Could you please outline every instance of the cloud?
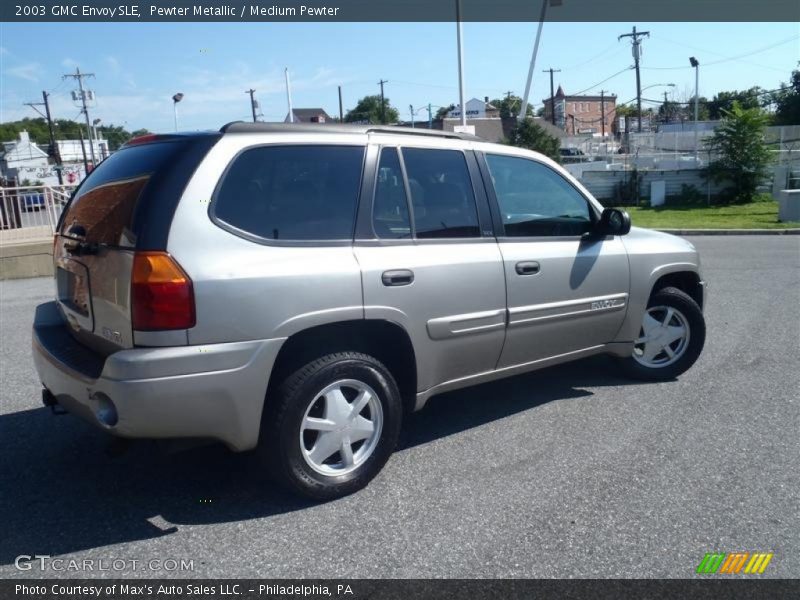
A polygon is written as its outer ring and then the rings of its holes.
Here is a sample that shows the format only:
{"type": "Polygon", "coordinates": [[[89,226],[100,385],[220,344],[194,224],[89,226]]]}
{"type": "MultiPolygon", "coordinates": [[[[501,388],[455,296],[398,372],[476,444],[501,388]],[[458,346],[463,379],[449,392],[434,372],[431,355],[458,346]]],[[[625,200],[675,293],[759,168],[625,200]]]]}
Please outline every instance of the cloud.
{"type": "Polygon", "coordinates": [[[37,63],[27,63],[6,69],[7,74],[17,78],[32,82],[38,82],[42,72],[41,66],[37,63]]]}
{"type": "Polygon", "coordinates": [[[0,56],[2,56],[9,55],[10,53],[6,47],[0,46],[0,56]]]}
{"type": "Polygon", "coordinates": [[[70,69],[79,66],[78,62],[71,58],[67,57],[61,61],[61,65],[65,68],[69,68],[70,69]]]}

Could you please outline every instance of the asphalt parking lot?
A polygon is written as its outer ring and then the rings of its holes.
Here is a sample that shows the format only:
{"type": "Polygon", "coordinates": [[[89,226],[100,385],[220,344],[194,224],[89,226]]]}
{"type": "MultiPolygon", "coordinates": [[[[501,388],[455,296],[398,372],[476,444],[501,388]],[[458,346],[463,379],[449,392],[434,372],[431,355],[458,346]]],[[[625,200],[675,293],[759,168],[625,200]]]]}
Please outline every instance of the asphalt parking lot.
{"type": "Polygon", "coordinates": [[[420,413],[407,419],[400,447],[380,476],[365,491],[328,504],[314,505],[274,490],[258,472],[251,455],[234,455],[215,445],[171,454],[153,442],[138,443],[118,458],[106,453],[108,437],[70,416],[54,417],[40,405],[39,388],[30,357],[30,327],[34,306],[53,295],[50,278],[0,282],[0,342],[2,379],[0,411],[0,577],[102,576],[263,577],[691,577],[706,552],[763,551],[775,554],[763,577],[800,577],[800,236],[692,237],[701,252],[709,291],[707,307],[708,339],[700,362],[677,381],[659,384],[634,383],[620,377],[609,359],[597,358],[437,397],[420,413]],[[81,560],[126,561],[124,569],[99,571],[17,571],[13,561],[23,553],[81,560]],[[146,570],[142,562],[193,560],[192,571],[146,570]]]}

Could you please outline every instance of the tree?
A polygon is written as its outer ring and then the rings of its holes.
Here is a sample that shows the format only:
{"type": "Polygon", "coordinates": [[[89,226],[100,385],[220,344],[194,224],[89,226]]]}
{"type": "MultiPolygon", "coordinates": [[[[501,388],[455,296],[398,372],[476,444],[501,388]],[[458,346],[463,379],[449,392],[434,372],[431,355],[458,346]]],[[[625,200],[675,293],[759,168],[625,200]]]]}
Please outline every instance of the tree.
{"type": "Polygon", "coordinates": [[[440,107],[437,111],[435,117],[436,120],[442,120],[447,117],[448,113],[456,108],[455,104],[451,104],[446,107],[440,107]]]}
{"type": "MultiPolygon", "coordinates": [[[[371,95],[363,97],[359,100],[355,108],[348,110],[345,116],[345,122],[349,123],[366,121],[372,124],[379,124],[383,123],[382,119],[381,100],[381,95],[371,95]]],[[[385,97],[385,115],[386,123],[396,123],[399,119],[399,113],[395,108],[391,107],[389,99],[385,97]]]]}
{"type": "MultiPolygon", "coordinates": [[[[762,104],[761,99],[762,91],[760,87],[755,86],[747,90],[741,91],[723,91],[716,94],[708,104],[709,119],[714,120],[718,120],[722,118],[724,113],[731,110],[734,102],[738,101],[741,107],[745,109],[760,107],[762,104]]],[[[693,104],[691,108],[693,112],[693,104]]]]}
{"type": "Polygon", "coordinates": [[[516,124],[510,133],[507,143],[511,145],[536,151],[549,157],[556,161],[560,161],[559,147],[560,149],[560,142],[558,138],[550,135],[539,125],[532,120],[525,120],[516,124]]]}
{"type": "Polygon", "coordinates": [[[796,125],[800,124],[800,70],[796,70],[792,72],[791,82],[788,84],[781,84],[780,88],[787,88],[774,93],[771,99],[776,107],[774,118],[775,125],[796,125]]]}
{"type": "MultiPolygon", "coordinates": [[[[490,102],[492,105],[499,109],[501,118],[515,118],[518,114],[523,100],[519,97],[512,94],[502,99],[495,99],[490,102]]],[[[533,111],[532,107],[529,103],[527,106],[527,116],[533,116],[533,111]]]]}
{"type": "MultiPolygon", "coordinates": [[[[25,118],[21,120],[0,124],[0,141],[11,141],[18,138],[18,133],[25,130],[29,133],[31,141],[45,148],[49,145],[49,132],[46,120],[42,118],[25,118]]],[[[54,119],[54,133],[56,140],[70,139],[75,140],[79,139],[81,135],[87,140],[86,126],[81,123],[66,119],[54,119]]],[[[129,132],[122,127],[111,124],[97,127],[98,134],[109,142],[109,149],[113,151],[117,149],[131,138],[138,134],[129,132]]]]}
{"type": "Polygon", "coordinates": [[[773,158],[764,138],[765,130],[770,117],[759,108],[743,108],[738,102],[734,102],[731,109],[723,113],[723,117],[712,136],[706,140],[705,145],[710,152],[715,153],[716,157],[706,169],[706,175],[715,181],[729,181],[732,185],[729,191],[731,201],[738,203],[745,203],[753,200],[758,186],[768,177],[768,166],[773,158]]]}

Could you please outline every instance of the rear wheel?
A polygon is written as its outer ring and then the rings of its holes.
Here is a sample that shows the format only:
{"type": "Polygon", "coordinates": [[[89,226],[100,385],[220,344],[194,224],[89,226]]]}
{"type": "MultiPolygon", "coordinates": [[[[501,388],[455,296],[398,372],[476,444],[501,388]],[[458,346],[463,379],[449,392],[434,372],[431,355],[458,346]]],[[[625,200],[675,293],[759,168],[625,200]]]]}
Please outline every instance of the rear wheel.
{"type": "Polygon", "coordinates": [[[332,499],[349,494],[367,485],[383,467],[396,445],[402,418],[402,402],[396,383],[386,367],[374,358],[360,353],[343,352],[325,356],[310,362],[285,379],[268,399],[265,407],[259,452],[276,479],[290,489],[303,495],[320,500],[332,499]]]}
{"type": "Polygon", "coordinates": [[[647,380],[669,380],[688,370],[696,361],[703,349],[705,338],[705,323],[702,311],[695,301],[685,293],[675,287],[668,287],[660,290],[652,295],[644,314],[638,337],[635,341],[633,354],[629,357],[619,360],[623,369],[631,377],[647,380]]]}

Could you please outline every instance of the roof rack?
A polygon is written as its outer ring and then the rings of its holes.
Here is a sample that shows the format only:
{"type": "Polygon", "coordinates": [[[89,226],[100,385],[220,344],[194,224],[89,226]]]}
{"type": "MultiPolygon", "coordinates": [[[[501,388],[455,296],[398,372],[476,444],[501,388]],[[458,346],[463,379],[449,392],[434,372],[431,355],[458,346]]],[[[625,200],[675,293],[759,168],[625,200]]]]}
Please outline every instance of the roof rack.
{"type": "Polygon", "coordinates": [[[363,134],[376,133],[425,136],[454,139],[473,140],[481,139],[473,135],[439,130],[435,130],[383,125],[333,124],[301,123],[271,123],[236,121],[227,124],[220,128],[220,133],[298,133],[302,132],[325,133],[359,133],[363,134]]]}

